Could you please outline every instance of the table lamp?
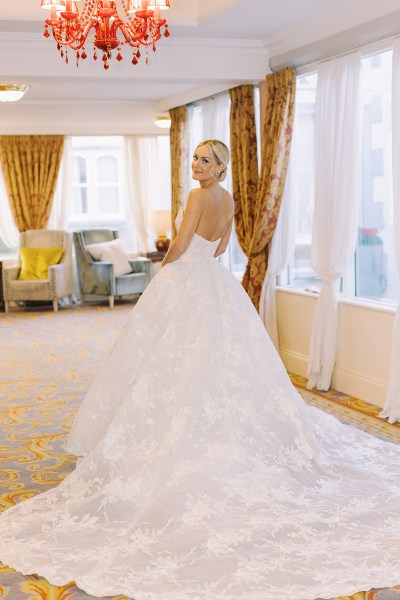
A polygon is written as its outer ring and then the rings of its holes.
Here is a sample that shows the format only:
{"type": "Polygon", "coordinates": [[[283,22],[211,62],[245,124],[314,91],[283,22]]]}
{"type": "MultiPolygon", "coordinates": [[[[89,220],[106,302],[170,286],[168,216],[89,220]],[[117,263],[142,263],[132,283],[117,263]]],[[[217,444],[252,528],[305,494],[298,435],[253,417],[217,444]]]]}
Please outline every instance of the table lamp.
{"type": "Polygon", "coordinates": [[[152,212],[151,217],[151,229],[157,233],[157,237],[155,241],[155,245],[158,252],[166,252],[168,249],[170,244],[170,240],[167,236],[167,232],[171,231],[171,212],[163,210],[157,210],[152,212]]]}

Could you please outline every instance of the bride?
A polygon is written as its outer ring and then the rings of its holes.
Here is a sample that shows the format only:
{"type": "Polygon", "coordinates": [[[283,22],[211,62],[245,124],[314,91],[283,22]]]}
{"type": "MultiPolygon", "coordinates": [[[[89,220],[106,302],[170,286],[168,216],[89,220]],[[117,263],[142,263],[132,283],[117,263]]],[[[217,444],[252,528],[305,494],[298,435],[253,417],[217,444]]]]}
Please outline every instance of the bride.
{"type": "Polygon", "coordinates": [[[73,581],[90,595],[101,596],[124,594],[136,600],[311,600],[351,594],[374,587],[388,587],[400,583],[400,497],[399,478],[400,448],[343,424],[314,408],[307,407],[294,389],[254,307],[239,282],[215,259],[228,245],[234,210],[232,198],[221,186],[229,159],[229,151],[220,141],[208,140],[197,146],[193,159],[193,177],[201,186],[190,193],[186,209],[177,216],[181,227],[165,258],[162,267],[132,311],[129,320],[85,398],[67,443],[68,451],[80,456],[76,469],[59,486],[9,509],[0,519],[0,560],[25,574],[38,573],[57,586],[73,581]]]}

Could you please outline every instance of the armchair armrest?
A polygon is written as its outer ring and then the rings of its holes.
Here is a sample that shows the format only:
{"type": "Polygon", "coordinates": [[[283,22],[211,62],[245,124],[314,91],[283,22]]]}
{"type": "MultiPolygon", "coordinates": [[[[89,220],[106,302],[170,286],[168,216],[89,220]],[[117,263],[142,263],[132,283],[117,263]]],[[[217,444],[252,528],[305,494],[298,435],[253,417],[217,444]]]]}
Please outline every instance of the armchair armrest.
{"type": "Polygon", "coordinates": [[[129,260],[129,264],[130,264],[134,273],[143,273],[147,274],[149,281],[150,279],[150,270],[151,260],[147,258],[143,257],[138,258],[129,260]]]}
{"type": "Polygon", "coordinates": [[[70,263],[65,262],[50,266],[48,271],[49,275],[50,284],[51,288],[54,293],[54,297],[56,298],[73,294],[73,286],[72,269],[70,263]]]}
{"type": "Polygon", "coordinates": [[[20,271],[20,267],[18,266],[14,266],[4,267],[4,265],[2,270],[4,282],[9,282],[17,279],[20,271]]]}
{"type": "Polygon", "coordinates": [[[79,285],[81,294],[86,295],[107,295],[105,296],[115,295],[115,281],[113,264],[109,263],[97,261],[93,261],[80,269],[78,272],[79,285]]]}

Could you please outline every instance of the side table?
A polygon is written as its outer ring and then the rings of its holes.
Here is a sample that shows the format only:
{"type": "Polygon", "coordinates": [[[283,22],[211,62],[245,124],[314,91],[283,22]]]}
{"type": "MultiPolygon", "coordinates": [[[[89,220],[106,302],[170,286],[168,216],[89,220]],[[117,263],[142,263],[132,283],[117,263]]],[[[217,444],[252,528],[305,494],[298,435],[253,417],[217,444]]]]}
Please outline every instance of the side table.
{"type": "Polygon", "coordinates": [[[161,267],[161,263],[164,258],[166,254],[167,253],[161,252],[148,252],[147,254],[146,252],[146,257],[150,259],[152,261],[151,268],[151,278],[154,277],[161,267]]]}

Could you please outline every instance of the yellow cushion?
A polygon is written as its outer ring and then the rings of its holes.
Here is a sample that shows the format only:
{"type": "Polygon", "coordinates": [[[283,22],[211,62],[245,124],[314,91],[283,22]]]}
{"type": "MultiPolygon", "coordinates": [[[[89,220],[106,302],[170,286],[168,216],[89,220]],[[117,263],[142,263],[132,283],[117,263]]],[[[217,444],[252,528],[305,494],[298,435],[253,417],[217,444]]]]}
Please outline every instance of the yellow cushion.
{"type": "Polygon", "coordinates": [[[28,248],[24,247],[20,249],[21,267],[19,277],[20,280],[44,280],[48,279],[48,269],[50,265],[58,264],[65,249],[57,247],[49,248],[28,248]]]}

